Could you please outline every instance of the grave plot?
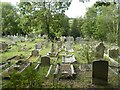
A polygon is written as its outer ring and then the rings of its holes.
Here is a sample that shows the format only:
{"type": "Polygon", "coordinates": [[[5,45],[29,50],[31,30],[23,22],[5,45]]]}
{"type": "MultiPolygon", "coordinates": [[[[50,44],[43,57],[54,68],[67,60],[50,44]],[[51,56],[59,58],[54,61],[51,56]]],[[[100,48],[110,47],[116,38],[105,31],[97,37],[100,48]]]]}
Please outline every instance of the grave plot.
{"type": "Polygon", "coordinates": [[[60,79],[66,79],[71,78],[75,78],[76,74],[76,73],[72,64],[57,64],[54,74],[54,77],[58,77],[60,79]]]}
{"type": "Polygon", "coordinates": [[[76,62],[76,60],[74,56],[75,55],[63,55],[62,59],[62,63],[72,63],[76,62]]]}
{"type": "Polygon", "coordinates": [[[10,62],[3,62],[1,63],[0,64],[0,72],[1,72],[7,68],[10,67],[11,63],[10,65],[10,62]]]}
{"type": "Polygon", "coordinates": [[[4,62],[2,62],[2,65],[1,63],[0,68],[2,68],[2,72],[3,71],[9,67],[17,62],[19,61],[17,60],[23,59],[23,56],[20,56],[17,55],[13,56],[9,58],[4,62]]]}
{"type": "Polygon", "coordinates": [[[28,66],[30,66],[31,63],[21,60],[20,59],[17,63],[12,65],[6,69],[0,74],[2,77],[2,78],[7,79],[5,78],[10,78],[10,74],[12,74],[16,71],[20,72],[20,73],[24,71],[28,66]]]}

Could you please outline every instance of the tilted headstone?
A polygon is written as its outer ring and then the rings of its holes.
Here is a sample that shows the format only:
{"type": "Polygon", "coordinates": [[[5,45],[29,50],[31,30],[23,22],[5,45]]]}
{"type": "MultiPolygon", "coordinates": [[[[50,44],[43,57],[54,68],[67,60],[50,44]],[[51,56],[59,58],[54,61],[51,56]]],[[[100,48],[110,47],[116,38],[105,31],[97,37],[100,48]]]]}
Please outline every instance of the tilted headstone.
{"type": "Polygon", "coordinates": [[[96,46],[96,50],[95,55],[96,59],[102,59],[104,57],[104,53],[105,47],[103,43],[101,42],[96,46]]]}
{"type": "Polygon", "coordinates": [[[46,56],[42,57],[41,58],[41,65],[50,65],[50,57],[46,56]]]}
{"type": "Polygon", "coordinates": [[[108,50],[109,57],[114,58],[118,58],[119,54],[119,49],[117,48],[112,48],[108,50]]]}
{"type": "Polygon", "coordinates": [[[108,61],[100,60],[98,61],[94,61],[92,64],[92,83],[95,84],[106,85],[108,82],[108,61]]]}
{"type": "Polygon", "coordinates": [[[37,50],[33,50],[31,55],[34,56],[39,56],[39,51],[37,50]]]}

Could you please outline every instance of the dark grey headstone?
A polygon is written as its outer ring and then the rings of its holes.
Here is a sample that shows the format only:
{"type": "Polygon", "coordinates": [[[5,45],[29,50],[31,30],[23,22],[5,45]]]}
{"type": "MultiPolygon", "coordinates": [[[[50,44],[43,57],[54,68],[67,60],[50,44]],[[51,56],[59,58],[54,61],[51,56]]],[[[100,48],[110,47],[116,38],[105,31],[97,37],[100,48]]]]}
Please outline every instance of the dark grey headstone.
{"type": "Polygon", "coordinates": [[[100,60],[98,61],[94,61],[92,65],[92,83],[95,84],[106,85],[108,82],[108,61],[100,60]]]}
{"type": "Polygon", "coordinates": [[[50,57],[46,56],[42,57],[41,58],[41,64],[47,66],[45,65],[50,65],[50,57]]]}

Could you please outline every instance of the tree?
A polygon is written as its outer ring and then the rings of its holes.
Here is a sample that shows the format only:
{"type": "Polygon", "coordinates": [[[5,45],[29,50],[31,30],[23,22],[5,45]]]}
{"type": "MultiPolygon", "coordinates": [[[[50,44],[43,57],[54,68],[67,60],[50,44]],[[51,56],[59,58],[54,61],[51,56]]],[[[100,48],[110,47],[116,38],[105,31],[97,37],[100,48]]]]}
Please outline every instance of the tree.
{"type": "Polygon", "coordinates": [[[71,29],[71,35],[75,38],[79,36],[80,36],[80,34],[78,30],[78,23],[77,19],[73,19],[73,21],[71,29]]]}
{"type": "Polygon", "coordinates": [[[20,28],[19,29],[17,19],[18,17],[17,12],[15,7],[13,6],[9,3],[5,2],[1,2],[2,4],[2,32],[3,30],[2,35],[12,34],[16,34],[18,32],[22,32],[20,28]]]}
{"type": "Polygon", "coordinates": [[[55,36],[58,35],[58,36],[62,35],[61,31],[58,30],[67,30],[65,29],[64,28],[67,28],[64,25],[64,27],[63,29],[62,25],[62,24],[65,20],[66,25],[68,26],[70,26],[66,24],[68,23],[65,15],[64,14],[65,10],[67,10],[70,4],[70,2],[56,2],[50,1],[52,2],[47,2],[44,0],[44,2],[22,2],[19,4],[19,8],[21,16],[20,25],[24,31],[29,33],[30,32],[36,32],[40,33],[39,32],[43,34],[47,34],[50,40],[52,40],[57,37],[55,36]],[[60,23],[59,25],[54,23],[60,23]],[[24,26],[27,25],[28,27],[24,26]],[[57,19],[56,17],[57,15],[57,19]]]}

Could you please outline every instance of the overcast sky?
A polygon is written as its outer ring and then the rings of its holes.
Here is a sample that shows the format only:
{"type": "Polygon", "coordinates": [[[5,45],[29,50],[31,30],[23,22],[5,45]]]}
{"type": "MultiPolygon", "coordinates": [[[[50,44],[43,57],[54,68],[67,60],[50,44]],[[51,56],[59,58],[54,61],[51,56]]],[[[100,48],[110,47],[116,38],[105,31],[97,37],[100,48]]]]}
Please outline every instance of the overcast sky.
{"type": "MultiPolygon", "coordinates": [[[[73,18],[77,17],[84,16],[87,8],[92,6],[97,0],[90,0],[90,2],[84,3],[78,1],[80,0],[72,0],[72,2],[69,8],[65,13],[69,18],[73,18]]],[[[20,1],[18,0],[2,0],[0,1],[6,2],[10,2],[15,5],[17,4],[15,3],[20,1]]]]}

